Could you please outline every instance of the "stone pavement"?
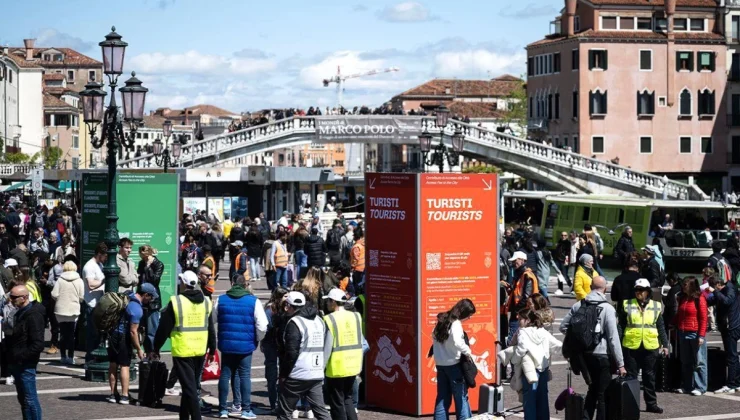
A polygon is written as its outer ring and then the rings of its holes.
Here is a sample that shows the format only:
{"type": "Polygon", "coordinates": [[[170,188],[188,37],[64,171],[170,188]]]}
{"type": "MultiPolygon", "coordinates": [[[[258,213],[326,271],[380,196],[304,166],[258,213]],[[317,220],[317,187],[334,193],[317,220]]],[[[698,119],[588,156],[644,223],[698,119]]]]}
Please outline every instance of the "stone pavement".
{"type": "MultiPolygon", "coordinates": [[[[42,363],[39,367],[38,387],[45,418],[64,419],[139,419],[143,420],[178,419],[179,397],[164,397],[164,407],[156,409],[136,406],[124,406],[108,403],[103,400],[109,393],[107,384],[85,382],[82,378],[84,371],[80,365],[75,368],[57,365],[58,357],[42,354],[42,363]]],[[[699,397],[666,393],[659,393],[658,397],[659,403],[666,411],[662,416],[642,412],[642,419],[680,420],[697,419],[711,420],[740,419],[740,395],[735,394],[718,396],[709,394],[699,397]]],[[[254,352],[252,375],[252,401],[257,409],[268,406],[262,352],[254,352]]],[[[0,384],[0,419],[22,419],[14,387],[0,384]]],[[[566,363],[558,354],[554,359],[552,368],[553,379],[549,384],[551,408],[558,394],[566,387],[566,363]]],[[[575,300],[572,296],[551,297],[557,325],[575,300]]],[[[369,409],[360,409],[359,419],[384,420],[407,418],[400,415],[369,409]]],[[[264,303],[269,296],[264,280],[253,282],[253,290],[264,303]]],[[[217,404],[217,382],[211,381],[203,384],[203,389],[212,394],[205,399],[212,403],[217,404]]],[[[520,406],[515,395],[507,386],[505,390],[506,409],[520,406]]],[[[586,388],[580,377],[574,377],[573,385],[577,392],[585,394],[586,388]]],[[[708,336],[709,346],[722,346],[720,335],[713,333],[708,336]]],[[[218,293],[223,293],[228,287],[228,282],[223,280],[218,283],[218,293]]],[[[553,408],[550,417],[554,419],[564,419],[564,412],[556,413],[553,408]]],[[[171,357],[163,354],[163,358],[171,368],[171,357]]],[[[221,278],[226,278],[228,274],[222,269],[221,278]]],[[[556,338],[562,338],[555,325],[556,338]]],[[[549,288],[554,291],[556,287],[554,283],[549,288]]],[[[710,361],[710,363],[724,363],[724,361],[710,361]]],[[[519,413],[513,417],[524,417],[519,413]]],[[[78,353],[79,361],[83,353],[78,353]]],[[[258,417],[271,418],[265,415],[258,417]]]]}

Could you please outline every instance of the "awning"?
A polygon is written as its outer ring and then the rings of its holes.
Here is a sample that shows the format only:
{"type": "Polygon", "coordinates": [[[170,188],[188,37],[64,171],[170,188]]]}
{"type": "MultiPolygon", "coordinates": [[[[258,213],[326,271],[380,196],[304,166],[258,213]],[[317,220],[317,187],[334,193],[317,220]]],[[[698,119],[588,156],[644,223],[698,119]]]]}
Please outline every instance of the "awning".
{"type": "MultiPolygon", "coordinates": [[[[26,181],[24,182],[20,182],[12,185],[5,190],[5,192],[8,192],[18,190],[28,186],[32,183],[30,181],[26,181]]],[[[42,183],[42,188],[43,190],[61,193],[62,191],[51,185],[46,183],[42,183]]]]}

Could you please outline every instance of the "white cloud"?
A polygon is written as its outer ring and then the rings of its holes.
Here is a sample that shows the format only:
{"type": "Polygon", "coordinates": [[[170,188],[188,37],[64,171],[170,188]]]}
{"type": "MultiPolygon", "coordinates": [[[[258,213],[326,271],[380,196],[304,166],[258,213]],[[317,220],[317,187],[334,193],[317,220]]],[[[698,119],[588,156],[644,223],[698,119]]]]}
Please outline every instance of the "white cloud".
{"type": "Polygon", "coordinates": [[[34,34],[36,41],[35,45],[38,47],[63,47],[72,49],[79,52],[84,52],[89,51],[95,43],[82,40],[81,38],[64,33],[52,28],[46,28],[40,30],[34,34]]]}
{"type": "Polygon", "coordinates": [[[171,54],[153,53],[143,54],[133,57],[129,66],[134,69],[143,73],[164,74],[187,74],[220,75],[226,74],[239,75],[248,75],[273,70],[276,66],[276,61],[272,59],[256,58],[227,57],[218,55],[209,55],[192,50],[179,54],[171,54]]]}
{"type": "Polygon", "coordinates": [[[480,49],[471,49],[463,51],[450,51],[438,53],[434,60],[436,73],[441,76],[468,77],[472,75],[487,74],[488,71],[493,75],[510,72],[516,75],[524,69],[525,53],[503,54],[482,48],[480,49]]]}
{"type": "Polygon", "coordinates": [[[420,3],[415,1],[407,1],[388,6],[378,12],[378,17],[381,19],[389,22],[400,23],[422,22],[439,19],[431,14],[427,7],[420,3]]]}
{"type": "Polygon", "coordinates": [[[559,11],[551,4],[540,4],[530,3],[521,8],[514,10],[513,6],[501,11],[501,16],[505,17],[523,19],[527,19],[545,16],[555,16],[559,11]]]}

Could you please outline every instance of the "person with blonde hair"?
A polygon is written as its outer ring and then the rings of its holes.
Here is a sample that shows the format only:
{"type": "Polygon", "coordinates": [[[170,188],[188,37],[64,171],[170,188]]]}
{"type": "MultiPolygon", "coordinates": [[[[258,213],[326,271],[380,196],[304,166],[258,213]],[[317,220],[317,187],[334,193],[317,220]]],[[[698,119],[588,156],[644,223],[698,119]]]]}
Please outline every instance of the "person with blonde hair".
{"type": "Polygon", "coordinates": [[[317,267],[312,267],[308,269],[306,277],[295,284],[294,290],[303,292],[314,305],[318,308],[321,297],[322,275],[322,270],[317,267]]]}
{"type": "Polygon", "coordinates": [[[59,347],[61,351],[61,362],[67,364],[74,365],[74,356],[75,326],[80,313],[81,303],[84,302],[84,282],[77,272],[78,267],[72,260],[75,256],[71,256],[66,259],[63,266],[63,272],[56,282],[52,290],[51,295],[56,302],[54,309],[54,313],[59,324],[60,334],[59,347]]]}
{"type": "Polygon", "coordinates": [[[160,315],[159,311],[162,309],[161,298],[161,294],[159,285],[164,271],[164,265],[156,256],[157,250],[147,244],[139,247],[139,254],[141,259],[138,266],[139,282],[139,290],[143,284],[148,283],[152,284],[156,290],[157,297],[151,300],[144,313],[144,318],[141,322],[146,328],[146,337],[144,341],[144,348],[147,353],[152,352],[155,335],[159,325],[160,315]]]}

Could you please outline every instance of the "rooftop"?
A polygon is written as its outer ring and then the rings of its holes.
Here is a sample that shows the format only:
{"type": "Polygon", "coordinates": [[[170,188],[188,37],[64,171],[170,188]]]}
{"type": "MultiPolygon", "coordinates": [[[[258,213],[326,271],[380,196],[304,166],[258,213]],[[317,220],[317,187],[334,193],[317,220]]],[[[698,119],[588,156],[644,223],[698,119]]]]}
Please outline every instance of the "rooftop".
{"type": "MultiPolygon", "coordinates": [[[[652,7],[659,6],[664,6],[665,2],[664,0],[589,0],[589,2],[595,5],[619,5],[642,6],[648,6],[652,7]]],[[[677,0],[676,3],[678,7],[716,7],[718,3],[714,0],[677,0]]]]}
{"type": "MultiPolygon", "coordinates": [[[[34,66],[51,67],[102,67],[103,63],[69,48],[49,47],[34,47],[33,59],[34,66]],[[42,59],[44,55],[49,50],[57,51],[63,54],[63,60],[59,61],[55,61],[51,60],[47,61],[42,59]]],[[[29,62],[25,59],[26,49],[22,47],[11,47],[8,54],[27,63],[29,62]]]]}
{"type": "Polygon", "coordinates": [[[484,97],[488,96],[501,97],[506,97],[512,94],[519,84],[524,82],[520,79],[510,75],[505,75],[489,80],[469,80],[447,79],[434,79],[404,92],[395,97],[420,96],[425,96],[430,97],[439,96],[462,97],[484,97]]]}
{"type": "Polygon", "coordinates": [[[448,106],[452,115],[460,117],[466,117],[473,119],[481,119],[485,118],[490,119],[499,119],[503,117],[504,112],[494,108],[495,103],[471,102],[455,101],[448,105],[448,106]]]}
{"type": "Polygon", "coordinates": [[[79,112],[79,110],[73,106],[51,94],[44,91],[43,98],[43,103],[45,110],[50,109],[58,110],[62,109],[70,111],[79,112]]]}
{"type": "Polygon", "coordinates": [[[200,104],[191,107],[187,107],[182,109],[159,108],[155,111],[155,115],[173,118],[174,117],[185,116],[187,111],[187,116],[213,115],[216,116],[224,116],[241,115],[212,105],[204,104],[200,104]]]}
{"type": "Polygon", "coordinates": [[[29,61],[25,60],[25,56],[19,56],[15,54],[8,54],[7,57],[13,61],[18,67],[23,68],[37,68],[41,69],[42,67],[38,62],[34,61],[29,61]]]}
{"type": "MultiPolygon", "coordinates": [[[[667,40],[667,34],[662,32],[640,31],[597,31],[589,29],[578,33],[570,37],[564,34],[550,35],[545,38],[528,45],[528,47],[539,46],[575,38],[590,40],[633,40],[656,41],[667,40]]],[[[674,32],[675,41],[690,41],[725,42],[725,38],[719,34],[708,32],[674,32]]]]}

